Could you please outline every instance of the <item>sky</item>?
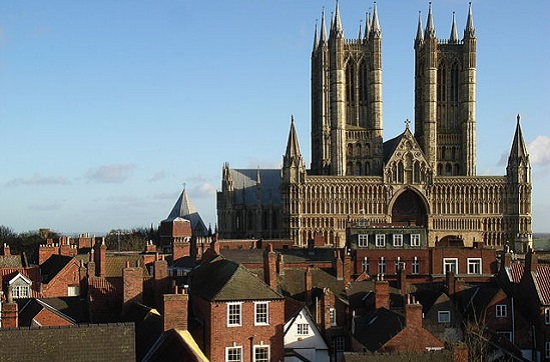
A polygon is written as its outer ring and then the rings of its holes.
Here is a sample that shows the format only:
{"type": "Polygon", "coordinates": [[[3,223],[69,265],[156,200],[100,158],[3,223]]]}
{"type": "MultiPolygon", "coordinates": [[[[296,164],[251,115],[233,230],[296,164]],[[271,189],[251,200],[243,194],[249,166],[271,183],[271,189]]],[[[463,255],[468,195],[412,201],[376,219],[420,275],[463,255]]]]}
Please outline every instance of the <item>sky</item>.
{"type": "MultiPolygon", "coordinates": [[[[19,232],[48,228],[61,233],[103,233],[112,229],[157,226],[169,213],[184,186],[206,224],[216,224],[216,191],[221,188],[221,170],[225,161],[233,168],[275,168],[280,167],[293,114],[305,163],[310,164],[310,61],[314,28],[324,8],[328,18],[335,8],[335,0],[234,0],[116,0],[75,1],[71,0],[1,1],[0,7],[0,223],[19,232]]],[[[518,1],[504,0],[478,0],[472,2],[477,39],[477,175],[504,175],[518,112],[533,169],[533,232],[550,232],[550,4],[545,0],[518,1]]],[[[384,139],[390,139],[403,132],[405,119],[414,119],[414,43],[419,13],[425,26],[428,0],[378,0],[377,5],[382,34],[384,139]]],[[[433,0],[433,11],[437,37],[449,39],[453,10],[461,38],[469,9],[467,0],[433,0]]],[[[356,38],[367,12],[372,12],[372,1],[340,0],[340,11],[346,38],[356,38]]]]}

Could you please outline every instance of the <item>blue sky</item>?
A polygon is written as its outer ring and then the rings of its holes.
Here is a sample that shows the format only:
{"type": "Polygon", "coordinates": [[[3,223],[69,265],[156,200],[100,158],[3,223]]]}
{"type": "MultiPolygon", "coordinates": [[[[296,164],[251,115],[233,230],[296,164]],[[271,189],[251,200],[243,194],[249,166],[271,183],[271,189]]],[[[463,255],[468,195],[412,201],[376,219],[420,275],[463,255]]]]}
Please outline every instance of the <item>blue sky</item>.
{"type": "MultiPolygon", "coordinates": [[[[335,7],[335,1],[245,0],[228,1],[148,0],[44,1],[30,0],[1,2],[0,9],[0,223],[21,232],[46,227],[64,233],[85,232],[100,233],[115,228],[128,228],[155,225],[167,216],[184,185],[205,222],[215,224],[215,191],[221,187],[221,169],[224,161],[236,168],[272,168],[280,166],[291,118],[293,114],[306,163],[310,162],[309,64],[315,23],[324,8],[328,17],[335,7]]],[[[522,127],[533,165],[533,229],[537,232],[550,232],[550,121],[550,2],[543,0],[523,2],[503,0],[473,0],[474,22],[478,39],[477,104],[478,175],[503,175],[518,112],[522,114],[522,127]]],[[[403,132],[405,119],[413,119],[413,42],[420,10],[425,25],[428,1],[410,0],[378,0],[378,8],[383,40],[383,87],[385,140],[403,132]]],[[[461,37],[468,9],[468,1],[432,1],[437,37],[449,38],[453,10],[461,37]]],[[[372,1],[341,0],[340,7],[346,37],[355,38],[372,1]]]]}

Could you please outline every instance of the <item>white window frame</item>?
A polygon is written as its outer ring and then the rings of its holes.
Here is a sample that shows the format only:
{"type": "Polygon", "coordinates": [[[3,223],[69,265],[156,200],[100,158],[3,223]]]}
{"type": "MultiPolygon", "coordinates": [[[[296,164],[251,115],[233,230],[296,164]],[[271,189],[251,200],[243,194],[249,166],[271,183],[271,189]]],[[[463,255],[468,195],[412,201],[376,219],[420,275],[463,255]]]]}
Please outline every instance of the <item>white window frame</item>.
{"type": "Polygon", "coordinates": [[[80,287],[77,285],[68,285],[67,290],[68,293],[66,294],[70,297],[71,296],[79,296],[80,294],[80,287]]]}
{"type": "Polygon", "coordinates": [[[301,336],[305,335],[309,335],[309,324],[307,323],[297,323],[296,328],[296,334],[301,336]]]}
{"type": "Polygon", "coordinates": [[[414,275],[420,274],[420,261],[417,256],[414,256],[411,265],[411,274],[416,274],[414,275]]]}
{"type": "Polygon", "coordinates": [[[381,274],[386,274],[387,269],[386,262],[383,256],[381,256],[378,263],[378,273],[381,274]]]}
{"type": "Polygon", "coordinates": [[[482,258],[468,258],[467,260],[468,268],[467,272],[468,274],[477,275],[481,275],[482,273],[482,258]]]}
{"type": "Polygon", "coordinates": [[[398,274],[402,263],[401,262],[401,258],[398,256],[395,261],[394,266],[395,270],[395,274],[398,274]]]}
{"type": "Polygon", "coordinates": [[[420,245],[420,234],[411,234],[410,237],[410,246],[413,247],[419,247],[420,245]]]}
{"type": "Polygon", "coordinates": [[[545,324],[548,325],[550,325],[550,308],[545,308],[544,311],[545,324]]]}
{"type": "Polygon", "coordinates": [[[545,342],[545,358],[550,358],[550,342],[546,341],[548,342],[545,342]]]}
{"type": "Polygon", "coordinates": [[[231,347],[226,347],[225,350],[225,361],[228,362],[242,362],[243,360],[243,350],[242,346],[233,346],[231,347]],[[238,359],[232,358],[230,360],[230,352],[232,351],[238,351],[238,359]]]}
{"type": "Polygon", "coordinates": [[[242,326],[242,302],[230,302],[232,303],[227,303],[227,326],[230,327],[242,326]],[[238,323],[232,321],[232,316],[236,316],[237,315],[236,311],[232,310],[232,307],[237,307],[238,305],[238,323]]]}
{"type": "Polygon", "coordinates": [[[368,245],[368,234],[358,234],[358,240],[357,242],[359,247],[367,247],[368,245]]]}
{"type": "Polygon", "coordinates": [[[337,324],[336,309],[331,307],[330,309],[329,307],[329,324],[332,326],[336,326],[337,324]]]}
{"type": "Polygon", "coordinates": [[[271,346],[262,344],[260,345],[254,345],[253,348],[253,361],[256,362],[269,362],[270,360],[270,347],[271,346]],[[267,351],[267,355],[266,358],[257,359],[257,354],[256,354],[259,349],[265,350],[267,351]]]}
{"type": "Polygon", "coordinates": [[[375,246],[378,247],[385,247],[386,245],[386,235],[384,234],[375,234],[375,246]]]}
{"type": "Polygon", "coordinates": [[[507,304],[497,304],[495,307],[495,314],[496,318],[506,318],[507,316],[507,304]]]}
{"type": "Polygon", "coordinates": [[[458,258],[443,258],[443,271],[445,274],[450,271],[454,272],[455,275],[458,274],[459,270],[458,258]],[[453,268],[448,268],[446,267],[451,265],[454,265],[454,271],[450,269],[452,269],[453,268]]]}
{"type": "Polygon", "coordinates": [[[369,262],[368,257],[365,256],[362,263],[363,272],[368,274],[369,272],[370,274],[370,266],[369,262]]]}
{"type": "Polygon", "coordinates": [[[14,285],[10,288],[12,288],[12,295],[14,299],[25,298],[29,298],[30,296],[30,286],[26,285],[14,285]]]}
{"type": "Polygon", "coordinates": [[[451,315],[450,311],[446,310],[447,311],[438,311],[438,323],[445,324],[450,323],[451,321],[451,315]],[[444,317],[445,316],[447,317],[444,317]]]}
{"type": "Polygon", "coordinates": [[[269,325],[269,302],[265,301],[260,301],[262,302],[254,302],[254,325],[260,326],[261,325],[269,325]],[[265,307],[265,311],[259,310],[259,309],[263,307],[265,307]]]}
{"type": "Polygon", "coordinates": [[[403,234],[393,234],[392,238],[393,240],[393,246],[396,247],[403,247],[403,234]]]}

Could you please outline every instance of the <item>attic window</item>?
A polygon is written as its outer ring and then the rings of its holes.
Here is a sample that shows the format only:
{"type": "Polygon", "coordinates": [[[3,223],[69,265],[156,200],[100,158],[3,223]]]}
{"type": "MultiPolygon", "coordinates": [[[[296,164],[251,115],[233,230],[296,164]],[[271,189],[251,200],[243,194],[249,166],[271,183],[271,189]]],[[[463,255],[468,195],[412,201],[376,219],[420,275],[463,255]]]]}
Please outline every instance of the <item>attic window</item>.
{"type": "Polygon", "coordinates": [[[26,298],[30,297],[30,287],[27,285],[15,285],[17,286],[12,286],[12,295],[14,299],[22,298],[26,298]]]}
{"type": "Polygon", "coordinates": [[[300,335],[308,335],[309,333],[309,325],[306,323],[299,323],[301,324],[297,324],[297,334],[300,335]]]}
{"type": "Polygon", "coordinates": [[[438,323],[450,323],[451,318],[450,313],[450,311],[438,311],[438,323]]]}

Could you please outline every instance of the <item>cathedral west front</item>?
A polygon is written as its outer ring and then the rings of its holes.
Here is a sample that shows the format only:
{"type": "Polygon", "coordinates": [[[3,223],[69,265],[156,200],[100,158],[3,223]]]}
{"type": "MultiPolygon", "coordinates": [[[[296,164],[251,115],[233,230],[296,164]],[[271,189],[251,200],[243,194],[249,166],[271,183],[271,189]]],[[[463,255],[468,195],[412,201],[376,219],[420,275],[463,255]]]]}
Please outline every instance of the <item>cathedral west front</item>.
{"type": "Polygon", "coordinates": [[[385,141],[383,136],[382,57],[382,31],[376,6],[372,14],[368,16],[365,29],[356,40],[345,38],[338,4],[328,26],[323,15],[320,25],[315,31],[311,62],[311,164],[308,170],[300,150],[298,137],[292,119],[282,169],[234,169],[225,164],[222,170],[222,189],[217,196],[219,238],[259,238],[268,239],[291,238],[298,247],[310,244],[343,247],[346,242],[346,230],[354,223],[376,228],[424,227],[428,246],[453,245],[495,247],[523,251],[532,243],[531,220],[531,168],[518,117],[504,176],[476,176],[476,65],[477,43],[471,5],[461,37],[453,16],[449,39],[441,39],[436,36],[431,6],[424,26],[420,17],[414,43],[415,61],[415,106],[412,126],[407,121],[402,133],[385,141]]]}

